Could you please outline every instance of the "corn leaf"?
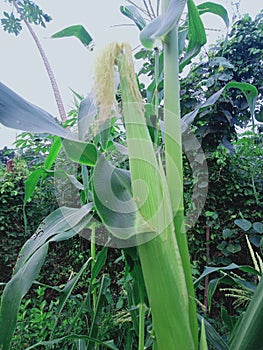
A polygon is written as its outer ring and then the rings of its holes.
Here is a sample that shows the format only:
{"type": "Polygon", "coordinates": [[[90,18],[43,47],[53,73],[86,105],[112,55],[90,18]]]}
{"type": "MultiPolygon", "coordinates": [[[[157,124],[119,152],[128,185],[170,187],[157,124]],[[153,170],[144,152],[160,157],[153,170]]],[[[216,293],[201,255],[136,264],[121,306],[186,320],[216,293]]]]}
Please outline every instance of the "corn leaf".
{"type": "Polygon", "coordinates": [[[120,10],[122,14],[132,20],[138,28],[140,30],[142,30],[146,25],[146,23],[144,19],[141,15],[137,8],[134,6],[120,6],[120,10]]]}
{"type": "Polygon", "coordinates": [[[200,17],[200,15],[196,6],[193,0],[187,0],[188,10],[189,21],[188,26],[188,37],[189,43],[185,54],[181,62],[180,63],[180,69],[182,70],[187,64],[191,62],[191,59],[197,55],[200,51],[202,46],[206,44],[206,35],[203,23],[200,17]]]}
{"type": "Polygon", "coordinates": [[[263,279],[262,277],[254,294],[250,303],[237,328],[234,328],[233,332],[231,335],[232,341],[231,339],[230,350],[239,350],[262,349],[262,335],[263,313],[263,279]]]}
{"type": "Polygon", "coordinates": [[[52,135],[56,135],[62,137],[68,137],[68,133],[63,127],[59,125],[56,121],[49,113],[38,107],[28,102],[6,86],[0,82],[0,122],[7,127],[20,130],[27,131],[33,133],[47,133],[52,135]]]}
{"type": "Polygon", "coordinates": [[[180,19],[186,3],[186,0],[170,0],[168,7],[164,15],[160,15],[160,16],[153,20],[141,31],[140,38],[142,44],[145,48],[149,49],[153,48],[156,40],[160,39],[170,32],[172,28],[178,25],[180,19]]]}
{"type": "Polygon", "coordinates": [[[89,129],[89,128],[98,112],[98,110],[94,101],[95,97],[94,93],[89,93],[87,97],[82,100],[80,104],[78,116],[78,131],[79,139],[81,140],[85,140],[88,135],[89,129]]]}
{"type": "Polygon", "coordinates": [[[204,3],[197,5],[198,10],[200,14],[201,15],[205,13],[212,13],[221,17],[225,23],[226,27],[228,28],[230,24],[230,22],[227,11],[224,6],[221,5],[213,2],[204,2],[204,3]]]}
{"type": "Polygon", "coordinates": [[[70,159],[77,163],[86,165],[93,166],[95,165],[98,157],[98,153],[96,148],[94,144],[64,139],[63,142],[63,147],[65,151],[65,152],[70,159]]]}
{"type": "Polygon", "coordinates": [[[11,338],[15,329],[18,311],[22,299],[32,285],[44,262],[48,251],[48,246],[50,242],[61,241],[72,237],[84,228],[91,219],[89,212],[93,207],[91,204],[79,209],[63,208],[58,209],[47,217],[34,235],[26,242],[21,251],[11,279],[6,285],[1,299],[0,320],[0,349],[2,345],[2,350],[6,350],[10,349],[11,338]]]}
{"type": "Polygon", "coordinates": [[[80,40],[82,44],[86,47],[90,49],[92,46],[93,40],[91,36],[87,31],[82,25],[75,25],[68,27],[52,35],[51,38],[60,38],[69,37],[73,36],[80,40]]]}

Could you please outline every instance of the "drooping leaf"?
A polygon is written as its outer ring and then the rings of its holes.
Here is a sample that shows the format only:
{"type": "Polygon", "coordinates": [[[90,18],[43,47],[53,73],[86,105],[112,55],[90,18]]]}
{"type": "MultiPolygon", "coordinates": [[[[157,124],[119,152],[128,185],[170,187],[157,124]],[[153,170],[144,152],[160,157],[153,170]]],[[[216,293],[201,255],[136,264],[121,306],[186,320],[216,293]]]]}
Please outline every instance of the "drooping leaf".
{"type": "Polygon", "coordinates": [[[202,46],[206,44],[206,35],[203,23],[200,17],[200,15],[195,4],[193,0],[189,0],[187,1],[188,9],[188,14],[189,18],[188,25],[188,37],[189,43],[185,54],[181,62],[180,63],[180,70],[182,70],[187,64],[191,62],[191,59],[197,55],[200,51],[202,47],[202,46]]]}
{"type": "Polygon", "coordinates": [[[170,32],[171,29],[178,24],[184,9],[187,0],[170,0],[168,7],[165,13],[153,20],[141,31],[140,38],[142,44],[145,48],[150,49],[154,48],[155,40],[160,39],[170,32]]]}
{"type": "Polygon", "coordinates": [[[138,28],[140,30],[142,30],[146,25],[146,23],[144,19],[141,15],[137,8],[134,6],[120,6],[120,10],[122,14],[132,20],[138,28]]]}
{"type": "Polygon", "coordinates": [[[253,118],[255,110],[256,103],[258,95],[258,91],[256,87],[253,85],[248,83],[238,82],[229,82],[226,86],[227,89],[234,88],[236,88],[242,91],[242,92],[245,96],[250,110],[251,117],[253,118]]]}
{"type": "Polygon", "coordinates": [[[48,245],[44,244],[39,248],[35,254],[31,256],[27,262],[12,278],[6,285],[2,295],[1,301],[0,320],[0,348],[3,350],[9,350],[12,336],[14,332],[16,325],[17,317],[20,304],[23,297],[28,291],[39,272],[45,260],[46,255],[48,250],[48,245]]]}
{"type": "Polygon", "coordinates": [[[63,147],[65,151],[65,152],[70,159],[77,163],[86,165],[93,166],[95,165],[98,157],[98,153],[97,149],[94,144],[64,139],[63,142],[63,147]]]}
{"type": "Polygon", "coordinates": [[[205,13],[212,13],[222,18],[225,23],[226,27],[228,28],[230,24],[230,22],[227,11],[224,6],[221,5],[213,2],[204,2],[204,3],[197,5],[198,10],[200,14],[201,15],[205,13]]]}
{"type": "Polygon", "coordinates": [[[51,38],[60,38],[69,37],[73,36],[80,40],[83,45],[89,49],[92,49],[92,46],[93,40],[91,36],[87,31],[82,25],[75,25],[68,27],[52,35],[51,38]]]}
{"type": "Polygon", "coordinates": [[[181,121],[181,129],[184,133],[194,120],[195,118],[202,109],[212,105],[218,100],[221,95],[226,89],[235,88],[241,90],[244,94],[247,100],[248,104],[250,108],[250,112],[252,115],[254,114],[255,106],[258,94],[257,90],[255,86],[247,83],[231,82],[229,82],[226,86],[222,88],[211,96],[203,103],[199,104],[195,109],[195,110],[189,113],[184,116],[183,117],[181,121]]]}
{"type": "Polygon", "coordinates": [[[39,227],[37,231],[24,245],[19,256],[11,279],[6,285],[1,299],[0,320],[0,348],[2,345],[2,350],[9,350],[12,336],[15,329],[18,311],[20,303],[23,297],[28,291],[40,270],[45,260],[48,250],[48,246],[50,242],[60,241],[70,238],[75,235],[85,227],[92,217],[88,214],[93,207],[92,203],[79,209],[65,208],[60,208],[48,216],[39,227]]]}
{"type": "Polygon", "coordinates": [[[55,119],[47,112],[40,108],[28,102],[6,86],[0,82],[0,122],[7,127],[20,130],[27,131],[33,133],[47,133],[52,135],[56,135],[62,137],[67,137],[69,136],[67,131],[57,123],[55,119]]]}

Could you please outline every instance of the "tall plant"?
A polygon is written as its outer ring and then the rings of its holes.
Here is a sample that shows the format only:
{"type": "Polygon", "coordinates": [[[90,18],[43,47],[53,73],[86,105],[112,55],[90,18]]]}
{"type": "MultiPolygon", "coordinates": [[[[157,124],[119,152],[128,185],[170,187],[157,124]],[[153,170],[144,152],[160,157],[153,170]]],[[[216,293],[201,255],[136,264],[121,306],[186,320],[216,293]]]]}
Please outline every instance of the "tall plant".
{"type": "MultiPolygon", "coordinates": [[[[0,92],[0,119],[2,123],[15,128],[20,127],[32,132],[46,132],[57,135],[62,138],[62,142],[57,138],[43,169],[34,174],[28,183],[26,197],[29,197],[39,178],[49,171],[62,145],[68,157],[81,165],[84,186],[80,186],[76,179],[72,181],[86,192],[87,172],[86,166],[93,168],[92,201],[85,194],[87,203],[80,208],[60,208],[46,218],[37,232],[24,246],[17,262],[12,279],[6,286],[2,297],[0,319],[0,345],[3,350],[9,350],[16,321],[20,301],[32,284],[44,261],[50,242],[68,239],[90,225],[94,208],[111,234],[111,239],[124,247],[129,255],[129,246],[135,246],[140,260],[143,278],[137,280],[142,294],[144,280],[152,314],[154,341],[154,349],[162,350],[183,349],[207,349],[204,326],[202,322],[200,337],[198,331],[196,306],[184,219],[183,199],[181,121],[179,98],[179,71],[197,55],[206,41],[205,32],[199,13],[211,12],[216,13],[225,18],[225,11],[221,6],[208,2],[198,9],[192,0],[164,0],[162,4],[162,14],[154,19],[147,25],[135,8],[122,9],[137,25],[141,32],[140,38],[143,45],[150,50],[156,47],[156,41],[160,40],[164,48],[164,141],[165,156],[164,160],[153,143],[145,115],[145,108],[140,94],[132,60],[131,48],[126,44],[111,44],[102,55],[97,67],[97,82],[95,88],[96,106],[90,96],[82,102],[78,119],[79,139],[68,133],[47,113],[28,103],[1,83],[0,92]],[[120,83],[121,112],[123,116],[126,135],[130,172],[114,167],[106,158],[107,144],[103,127],[109,128],[109,121],[116,113],[115,67],[117,67],[120,83]],[[92,119],[100,136],[99,141],[84,142],[92,119]],[[185,23],[189,29],[178,29],[186,3],[188,7],[188,14],[185,23]],[[179,63],[179,54],[184,51],[183,59],[179,63]],[[187,36],[188,46],[184,45],[187,36]]],[[[190,125],[200,108],[204,108],[215,102],[223,89],[207,102],[183,118],[185,125],[190,125]]],[[[260,321],[261,315],[252,306],[244,320],[245,326],[260,321]],[[257,316],[252,321],[251,315],[257,316]]],[[[255,98],[255,93],[250,84],[235,84],[231,86],[243,89],[249,99],[255,98]],[[252,90],[254,95],[250,96],[252,90]]],[[[256,306],[263,305],[261,288],[260,284],[258,295],[256,306]]],[[[143,330],[140,334],[140,349],[143,349],[143,330]]],[[[252,337],[258,341],[258,332],[252,337]]]]}

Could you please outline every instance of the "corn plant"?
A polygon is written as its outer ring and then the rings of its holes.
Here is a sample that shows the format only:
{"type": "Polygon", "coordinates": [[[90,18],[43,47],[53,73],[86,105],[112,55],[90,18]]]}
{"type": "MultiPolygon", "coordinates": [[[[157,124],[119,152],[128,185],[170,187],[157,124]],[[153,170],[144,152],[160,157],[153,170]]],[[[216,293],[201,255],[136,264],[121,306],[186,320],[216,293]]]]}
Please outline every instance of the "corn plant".
{"type": "MultiPolygon", "coordinates": [[[[152,140],[145,116],[145,109],[134,70],[131,49],[128,44],[111,43],[102,54],[97,64],[94,94],[89,95],[81,104],[78,119],[78,138],[62,128],[49,114],[24,100],[1,83],[0,88],[0,122],[7,126],[33,132],[45,132],[59,136],[56,140],[43,168],[32,174],[27,184],[25,201],[29,198],[37,183],[51,168],[61,147],[71,160],[81,164],[84,186],[73,180],[81,190],[85,189],[87,166],[93,168],[92,201],[86,196],[86,204],[78,209],[61,207],[45,219],[43,224],[22,249],[11,280],[6,286],[2,296],[0,320],[0,345],[3,350],[9,350],[16,322],[20,301],[30,288],[44,261],[50,242],[68,239],[90,225],[92,216],[96,212],[109,232],[111,241],[118,243],[134,260],[139,259],[138,271],[134,272],[140,296],[140,317],[139,350],[144,349],[143,304],[145,300],[145,287],[152,315],[153,331],[153,349],[161,350],[186,349],[207,349],[206,333],[211,339],[211,330],[203,320],[198,328],[198,317],[188,248],[184,215],[183,196],[182,142],[181,131],[186,130],[200,110],[214,104],[224,89],[219,91],[194,111],[181,118],[179,99],[179,72],[195,57],[206,42],[206,36],[200,14],[210,12],[220,15],[228,25],[228,17],[223,6],[208,2],[196,7],[194,0],[163,0],[161,14],[155,17],[152,5],[147,6],[151,19],[148,25],[135,7],[123,7],[122,12],[134,21],[141,32],[140,37],[142,43],[149,51],[162,44],[164,59],[164,101],[163,140],[164,158],[152,140]],[[116,114],[122,114],[125,129],[130,172],[113,166],[106,157],[107,142],[103,142],[102,136],[106,124],[106,131],[116,114]],[[100,134],[100,147],[88,133],[93,119],[96,132],[100,134]],[[117,106],[116,95],[121,97],[121,109],[117,106]],[[186,18],[182,17],[186,4],[188,11],[186,18]],[[118,92],[116,88],[116,73],[119,79],[118,92]]],[[[230,345],[231,349],[250,349],[250,344],[260,347],[260,325],[262,320],[263,290],[261,281],[249,307],[230,345]]],[[[232,82],[226,88],[240,88],[247,98],[252,116],[258,92],[249,84],[232,82]]],[[[67,338],[86,340],[88,349],[95,338],[72,335],[67,338]]],[[[218,348],[229,348],[218,336],[218,348]]],[[[112,344],[96,342],[114,350],[112,344]]],[[[37,345],[55,345],[54,340],[37,345]]],[[[154,110],[158,111],[158,102],[155,98],[154,110]]],[[[160,0],[156,8],[158,15],[160,0]]]]}

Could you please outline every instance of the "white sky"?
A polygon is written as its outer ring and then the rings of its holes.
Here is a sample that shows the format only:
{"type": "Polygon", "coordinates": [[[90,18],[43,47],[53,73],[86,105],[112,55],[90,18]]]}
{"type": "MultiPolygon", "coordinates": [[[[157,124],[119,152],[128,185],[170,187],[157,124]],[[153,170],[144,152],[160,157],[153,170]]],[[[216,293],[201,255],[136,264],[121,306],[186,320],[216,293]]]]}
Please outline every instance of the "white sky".
{"type": "MultiPolygon", "coordinates": [[[[119,10],[120,5],[127,5],[126,0],[76,0],[72,1],[56,0],[37,0],[36,3],[54,19],[48,24],[46,29],[36,27],[35,29],[42,44],[47,54],[56,77],[66,109],[68,110],[72,104],[72,94],[69,87],[81,94],[86,95],[92,85],[93,62],[97,51],[111,41],[129,41],[133,48],[139,44],[138,31],[135,27],[125,26],[112,27],[112,26],[125,23],[132,23],[122,15],[119,10]],[[96,45],[93,52],[88,51],[76,38],[50,39],[51,35],[64,28],[76,24],[83,24],[95,41],[96,45]]],[[[31,102],[41,107],[57,117],[57,110],[48,77],[43,66],[40,56],[33,41],[25,26],[22,32],[18,37],[5,33],[0,27],[0,44],[1,50],[0,81],[31,102]]],[[[213,15],[204,15],[205,27],[222,30],[221,32],[209,31],[209,43],[213,42],[224,33],[224,23],[213,15]]],[[[253,18],[262,8],[261,0],[240,0],[240,14],[249,13],[253,18]]],[[[6,145],[10,147],[18,132],[0,125],[0,150],[6,145]]],[[[229,11],[231,19],[233,4],[238,0],[215,0],[214,2],[224,4],[229,11]]],[[[9,5],[1,1],[0,6],[0,13],[11,10],[9,5]]],[[[141,0],[133,0],[137,3],[141,3],[141,0]]],[[[197,5],[205,1],[196,1],[197,5]]]]}

